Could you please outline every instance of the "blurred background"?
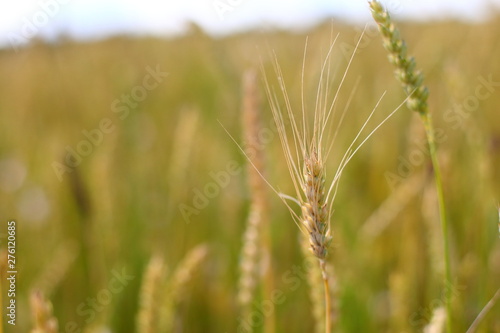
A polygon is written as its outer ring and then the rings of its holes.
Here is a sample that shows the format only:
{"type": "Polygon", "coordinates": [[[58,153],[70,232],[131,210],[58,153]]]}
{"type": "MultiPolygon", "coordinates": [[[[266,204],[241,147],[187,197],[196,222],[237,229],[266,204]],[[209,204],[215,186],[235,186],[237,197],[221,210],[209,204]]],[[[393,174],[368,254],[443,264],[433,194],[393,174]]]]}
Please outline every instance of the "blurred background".
{"type": "MultiPolygon", "coordinates": [[[[241,325],[237,303],[240,255],[250,202],[245,157],[226,131],[243,146],[241,113],[243,72],[251,68],[258,70],[267,181],[287,194],[293,191],[264,88],[263,73],[277,92],[280,87],[273,68],[274,57],[279,61],[292,106],[299,112],[304,48],[308,38],[304,75],[305,104],[312,112],[322,65],[333,39],[339,34],[330,56],[331,100],[355,51],[337,102],[339,108],[349,105],[329,162],[330,174],[381,96],[386,93],[368,127],[372,129],[404,100],[405,95],[394,75],[365,1],[247,1],[243,0],[123,1],[40,0],[8,3],[0,14],[0,209],[1,213],[0,250],[6,250],[7,220],[17,221],[17,327],[2,322],[7,332],[29,332],[35,325],[29,296],[39,289],[51,303],[61,332],[135,332],[145,272],[152,257],[159,258],[167,291],[158,297],[168,299],[172,332],[236,332],[241,325]]],[[[500,192],[500,63],[500,1],[401,1],[384,2],[395,18],[430,91],[429,103],[439,138],[439,157],[443,167],[446,200],[450,221],[450,241],[454,282],[444,283],[439,218],[425,137],[420,119],[403,107],[367,142],[345,170],[334,205],[332,262],[337,275],[338,332],[421,332],[436,308],[443,306],[445,288],[453,288],[453,319],[458,332],[465,331],[500,286],[500,244],[498,228],[500,192]]],[[[276,332],[311,332],[314,325],[307,283],[292,267],[303,265],[297,228],[279,197],[269,192],[273,285],[284,294],[284,302],[275,306],[276,332]],[[290,274],[300,282],[291,287],[290,274]]],[[[500,304],[495,305],[477,332],[500,332],[500,304]]],[[[6,262],[2,261],[2,302],[7,306],[6,262]]]]}

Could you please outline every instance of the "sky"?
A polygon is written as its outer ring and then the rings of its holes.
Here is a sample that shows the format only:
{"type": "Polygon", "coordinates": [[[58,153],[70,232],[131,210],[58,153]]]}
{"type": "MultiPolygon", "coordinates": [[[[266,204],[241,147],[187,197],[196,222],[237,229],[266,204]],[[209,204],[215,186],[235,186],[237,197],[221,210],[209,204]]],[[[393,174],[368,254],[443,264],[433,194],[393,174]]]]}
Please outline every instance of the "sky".
{"type": "MultiPolygon", "coordinates": [[[[81,39],[101,38],[115,34],[133,34],[137,35],[150,34],[164,36],[180,34],[185,30],[189,22],[194,22],[212,35],[223,35],[252,28],[274,27],[300,29],[309,27],[325,18],[332,17],[363,23],[371,21],[366,0],[20,0],[9,2],[0,13],[0,46],[17,47],[26,43],[33,37],[52,39],[62,34],[81,39]]],[[[487,18],[496,11],[500,12],[500,0],[386,0],[382,1],[394,16],[401,19],[430,20],[445,18],[451,18],[477,22],[487,18]]]]}

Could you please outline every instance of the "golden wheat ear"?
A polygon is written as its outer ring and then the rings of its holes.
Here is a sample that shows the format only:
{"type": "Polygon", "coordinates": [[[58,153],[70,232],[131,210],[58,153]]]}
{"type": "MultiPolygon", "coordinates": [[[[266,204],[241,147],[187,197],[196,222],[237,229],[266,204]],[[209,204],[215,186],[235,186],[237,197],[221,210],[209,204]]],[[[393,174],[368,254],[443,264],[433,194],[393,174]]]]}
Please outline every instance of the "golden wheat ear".
{"type": "Polygon", "coordinates": [[[186,286],[191,279],[196,270],[200,268],[208,253],[208,246],[205,244],[200,244],[189,251],[166,281],[166,285],[163,289],[161,295],[162,299],[161,304],[161,313],[158,333],[169,332],[173,332],[176,312],[176,306],[186,294],[186,286]]]}
{"type": "Polygon", "coordinates": [[[161,332],[160,327],[161,306],[163,289],[165,283],[166,267],[163,260],[160,256],[153,256],[147,266],[142,281],[139,300],[139,312],[138,312],[136,328],[138,333],[152,333],[161,332]]]}
{"type": "MultiPolygon", "coordinates": [[[[250,211],[244,236],[240,265],[240,276],[238,290],[238,299],[243,317],[246,321],[252,310],[252,303],[258,283],[262,282],[264,298],[270,298],[273,290],[273,275],[270,263],[272,256],[270,252],[271,247],[268,202],[268,192],[267,185],[262,176],[265,168],[265,159],[262,140],[260,138],[262,127],[259,90],[257,83],[258,76],[255,70],[249,70],[244,74],[243,81],[242,124],[244,135],[245,153],[250,162],[247,169],[248,178],[251,200],[250,211]]],[[[274,317],[271,313],[266,319],[264,325],[265,332],[274,332],[274,317]]]]}
{"type": "Polygon", "coordinates": [[[445,325],[446,317],[446,312],[444,308],[445,307],[436,307],[432,315],[431,322],[424,328],[423,333],[442,333],[445,325]]]}
{"type": "Polygon", "coordinates": [[[46,299],[40,291],[34,291],[31,293],[30,302],[32,315],[34,322],[34,327],[31,331],[31,333],[58,333],[58,324],[57,320],[53,315],[52,303],[46,299]]]}
{"type": "Polygon", "coordinates": [[[42,272],[36,280],[35,289],[40,291],[49,298],[65,278],[69,270],[76,261],[81,250],[79,244],[74,241],[70,240],[60,245],[56,250],[53,256],[53,260],[44,268],[42,272]]]}
{"type": "MultiPolygon", "coordinates": [[[[375,112],[384,95],[380,98],[346,150],[333,177],[327,183],[325,160],[330,152],[335,138],[346,113],[347,107],[342,113],[332,140],[328,145],[325,141],[331,137],[327,130],[335,115],[335,105],[354,57],[354,52],[348,63],[345,71],[331,101],[329,97],[329,72],[329,63],[336,37],[332,43],[322,64],[314,110],[312,127],[308,125],[303,93],[302,94],[302,114],[300,118],[295,117],[284,81],[283,73],[275,55],[273,64],[275,73],[278,79],[285,106],[283,112],[276,95],[271,88],[264,71],[266,90],[289,172],[296,194],[296,198],[281,194],[280,197],[288,208],[295,223],[308,240],[308,248],[318,261],[320,274],[324,285],[324,302],[316,308],[325,308],[324,323],[315,326],[324,328],[326,332],[330,332],[332,327],[331,292],[331,284],[327,260],[333,237],[330,224],[333,213],[333,204],[341,177],[345,168],[359,150],[376,131],[403,106],[406,100],[395,109],[381,122],[359,143],[360,138],[375,112]],[[297,214],[287,203],[288,198],[298,203],[301,208],[301,215],[297,214]]],[[[303,77],[305,70],[305,59],[302,68],[303,77]]],[[[318,297],[314,297],[312,301],[317,301],[318,297]]],[[[362,36],[356,45],[357,49],[362,36]]],[[[351,92],[349,100],[353,99],[351,92]]],[[[307,54],[304,50],[304,59],[307,54]]]]}

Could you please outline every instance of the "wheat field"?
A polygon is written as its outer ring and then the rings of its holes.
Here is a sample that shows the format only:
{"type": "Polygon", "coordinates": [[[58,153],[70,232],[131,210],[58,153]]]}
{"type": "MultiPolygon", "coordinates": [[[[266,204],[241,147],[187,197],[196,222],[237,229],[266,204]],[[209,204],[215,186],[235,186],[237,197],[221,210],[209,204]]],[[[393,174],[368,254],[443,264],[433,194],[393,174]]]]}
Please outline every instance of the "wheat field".
{"type": "MultiPolygon", "coordinates": [[[[327,98],[331,99],[342,81],[335,106],[346,113],[324,166],[327,177],[332,177],[351,141],[377,105],[365,135],[405,101],[406,95],[395,77],[376,26],[360,27],[332,21],[301,32],[273,31],[244,33],[215,39],[193,24],[185,36],[165,39],[121,36],[100,41],[78,42],[64,37],[51,44],[38,40],[19,50],[0,49],[0,188],[3,328],[7,332],[314,332],[319,318],[315,304],[314,279],[309,276],[317,262],[303,255],[301,234],[282,199],[268,185],[287,195],[295,194],[271,108],[273,101],[285,110],[280,88],[285,83],[290,104],[299,116],[303,99],[306,110],[314,110],[324,61],[329,56],[327,98]],[[259,110],[260,127],[254,130],[258,142],[250,142],[245,136],[242,111],[245,105],[244,72],[255,70],[255,108],[259,110]],[[16,327],[10,326],[6,308],[10,302],[7,257],[8,221],[16,221],[16,327]],[[265,183],[251,187],[261,180],[246,158],[253,152],[263,156],[265,183]],[[263,219],[254,230],[246,228],[250,217],[263,219]],[[281,79],[275,73],[276,61],[282,70],[281,79]],[[265,209],[255,208],[264,201],[265,209]]],[[[450,293],[454,332],[465,332],[500,287],[500,242],[499,235],[500,167],[500,16],[473,25],[451,21],[427,23],[396,22],[411,54],[416,58],[429,90],[428,106],[433,118],[449,226],[449,243],[452,281],[445,281],[439,212],[425,133],[417,114],[403,106],[368,139],[344,169],[332,207],[332,238],[328,259],[334,269],[333,293],[334,332],[420,332],[443,311],[446,293],[450,293]]],[[[476,332],[500,332],[500,306],[497,301],[481,321],[476,332]]],[[[300,208],[286,198],[292,212],[300,215],[300,208]]]]}

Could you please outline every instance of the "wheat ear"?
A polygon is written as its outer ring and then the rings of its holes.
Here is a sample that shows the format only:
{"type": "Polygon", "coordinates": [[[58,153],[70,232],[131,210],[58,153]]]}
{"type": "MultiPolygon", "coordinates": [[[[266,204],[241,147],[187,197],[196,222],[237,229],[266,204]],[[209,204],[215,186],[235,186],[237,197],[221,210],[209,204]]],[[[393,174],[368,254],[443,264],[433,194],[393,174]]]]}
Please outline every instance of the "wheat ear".
{"type": "MultiPolygon", "coordinates": [[[[396,68],[396,76],[409,96],[407,103],[408,108],[418,112],[423,122],[429,147],[430,154],[434,172],[440,215],[443,243],[443,251],[445,267],[445,276],[447,283],[451,283],[451,260],[449,246],[449,237],[445,203],[443,190],[442,179],[437,154],[436,142],[432,122],[432,118],[427,105],[428,92],[427,88],[423,85],[423,74],[419,71],[415,71],[416,64],[414,58],[407,56],[407,50],[405,42],[401,38],[399,32],[393,23],[389,14],[378,1],[374,0],[369,2],[373,18],[376,22],[383,37],[385,49],[389,52],[389,60],[396,68]]],[[[451,288],[445,288],[446,292],[445,298],[446,310],[446,327],[448,333],[452,332],[451,288]]]]}
{"type": "Polygon", "coordinates": [[[161,313],[161,319],[159,323],[159,332],[173,332],[175,312],[175,305],[180,301],[181,297],[184,293],[186,284],[190,281],[192,275],[206,257],[208,252],[208,248],[206,244],[201,244],[189,251],[166,282],[166,286],[163,293],[163,299],[161,313]]]}
{"type": "Polygon", "coordinates": [[[302,184],[306,199],[302,204],[302,212],[303,224],[309,236],[309,245],[312,252],[319,260],[324,287],[325,301],[325,332],[331,332],[331,310],[330,289],[328,273],[326,267],[326,259],[332,239],[329,220],[329,210],[327,204],[325,193],[325,186],[324,167],[320,153],[316,147],[312,145],[311,154],[305,155],[304,162],[304,183],[302,184]]]}
{"type": "MultiPolygon", "coordinates": [[[[258,77],[255,70],[248,70],[243,76],[243,103],[242,108],[243,128],[245,140],[245,153],[250,162],[247,169],[251,200],[250,212],[244,237],[240,266],[240,276],[238,298],[242,311],[243,318],[247,317],[251,310],[251,304],[259,278],[262,277],[263,293],[265,297],[270,297],[273,290],[273,274],[269,263],[271,259],[270,248],[270,235],[267,185],[262,176],[265,168],[265,159],[261,140],[259,135],[262,129],[260,99],[257,82],[258,77]]],[[[271,313],[265,320],[264,327],[264,332],[274,332],[274,317],[271,313]]]]}
{"type": "Polygon", "coordinates": [[[161,332],[159,326],[160,315],[159,310],[161,306],[162,296],[162,292],[165,281],[165,267],[163,259],[158,256],[153,256],[145,270],[140,291],[139,310],[137,320],[137,333],[152,333],[161,332]]]}
{"type": "MultiPolygon", "coordinates": [[[[325,332],[331,332],[332,324],[331,315],[332,311],[330,281],[327,265],[328,250],[332,241],[332,233],[330,227],[330,222],[333,212],[333,203],[335,199],[340,179],[346,166],[364,144],[403,104],[399,106],[394,110],[381,122],[358,144],[358,140],[374,113],[383,96],[381,98],[357,133],[341,159],[337,170],[327,185],[325,160],[330,152],[339,129],[343,123],[344,117],[353,94],[349,98],[344,109],[340,115],[335,129],[331,131],[331,122],[336,114],[336,102],[354,57],[355,51],[351,56],[333,98],[329,98],[331,80],[330,75],[330,58],[337,37],[332,42],[322,65],[318,85],[312,130],[311,136],[304,99],[304,79],[307,39],[304,54],[304,60],[302,70],[302,124],[296,120],[284,82],[282,72],[275,55],[273,65],[278,78],[286,107],[282,113],[276,96],[265,77],[266,90],[289,172],[294,186],[296,198],[278,192],[275,188],[268,184],[282,199],[289,210],[295,223],[307,238],[310,250],[318,260],[324,287],[325,316],[325,332]],[[287,198],[300,205],[302,214],[298,214],[288,205],[287,198]],[[284,113],[288,122],[286,127],[284,113]]],[[[357,49],[363,36],[361,36],[356,47],[357,49]]]]}
{"type": "Polygon", "coordinates": [[[36,280],[36,285],[35,289],[40,291],[48,297],[50,297],[66,276],[68,271],[75,262],[80,252],[80,246],[74,241],[70,240],[59,246],[53,256],[53,260],[49,263],[36,280]]]}
{"type": "MultiPolygon", "coordinates": [[[[238,299],[244,319],[251,310],[251,305],[257,284],[259,272],[259,247],[261,232],[262,216],[263,210],[262,202],[256,194],[261,190],[259,184],[260,176],[257,175],[259,179],[257,180],[255,176],[256,172],[254,168],[248,168],[248,181],[251,191],[252,200],[246,228],[243,237],[243,244],[240,262],[240,273],[238,293],[238,299]]],[[[262,167],[261,160],[256,153],[259,148],[254,134],[257,120],[257,107],[255,83],[255,73],[251,72],[247,72],[244,76],[243,81],[243,127],[246,141],[245,152],[250,159],[249,153],[252,153],[252,162],[260,171],[262,167]]]]}
{"type": "Polygon", "coordinates": [[[31,333],[58,333],[58,324],[57,320],[53,317],[52,310],[52,305],[50,301],[46,300],[40,291],[32,292],[30,300],[32,313],[34,321],[34,327],[31,333]]]}
{"type": "Polygon", "coordinates": [[[383,37],[383,43],[384,47],[389,53],[388,57],[391,64],[396,67],[395,73],[396,77],[401,83],[406,93],[410,96],[407,102],[408,108],[421,114],[427,114],[428,110],[427,99],[429,94],[428,90],[423,84],[423,76],[421,70],[415,70],[416,65],[415,58],[407,56],[407,47],[405,41],[401,39],[399,31],[395,26],[389,14],[378,1],[370,1],[370,6],[374,20],[375,20],[383,37]]]}
{"type": "Polygon", "coordinates": [[[436,307],[434,311],[432,317],[431,322],[424,328],[423,333],[442,333],[444,327],[446,316],[446,312],[444,308],[442,307],[436,307]]]}

